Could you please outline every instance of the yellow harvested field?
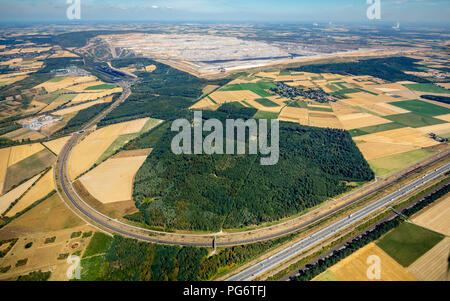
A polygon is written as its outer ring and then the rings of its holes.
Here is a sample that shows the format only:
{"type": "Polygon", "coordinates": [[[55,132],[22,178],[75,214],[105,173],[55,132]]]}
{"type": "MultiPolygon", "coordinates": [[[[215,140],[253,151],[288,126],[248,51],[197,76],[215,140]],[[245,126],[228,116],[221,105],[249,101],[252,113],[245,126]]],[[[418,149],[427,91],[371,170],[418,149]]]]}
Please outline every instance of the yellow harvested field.
{"type": "MultiPolygon", "coordinates": [[[[376,113],[378,109],[380,112],[384,112],[380,110],[382,110],[384,109],[387,114],[386,115],[402,114],[409,113],[409,111],[395,106],[391,105],[387,103],[378,103],[374,106],[380,108],[375,110],[376,113]]],[[[384,115],[385,114],[380,113],[380,114],[384,115]]]]}
{"type": "Polygon", "coordinates": [[[25,193],[40,176],[40,174],[39,174],[22,184],[0,197],[0,214],[2,214],[8,209],[11,204],[12,203],[25,193]]]}
{"type": "MultiPolygon", "coordinates": [[[[82,105],[76,105],[63,109],[57,111],[51,114],[53,114],[62,116],[65,115],[70,114],[74,112],[77,112],[95,105],[104,103],[108,103],[112,101],[112,96],[108,97],[102,98],[101,99],[81,104],[82,105]]],[[[85,95],[83,94],[78,94],[77,97],[80,95],[85,95]]]]}
{"type": "Polygon", "coordinates": [[[421,226],[443,234],[450,237],[450,196],[446,196],[444,199],[427,208],[427,209],[412,219],[412,222],[421,226]]]}
{"type": "Polygon", "coordinates": [[[339,116],[342,115],[347,115],[351,114],[360,113],[361,111],[357,109],[352,106],[339,101],[337,102],[331,103],[331,106],[335,115],[339,116]]]}
{"type": "Polygon", "coordinates": [[[5,138],[16,141],[22,141],[22,139],[38,140],[41,139],[45,138],[45,136],[39,133],[25,128],[23,128],[13,131],[1,136],[3,138],[5,138]]]}
{"type": "Polygon", "coordinates": [[[70,105],[93,100],[97,100],[105,97],[115,93],[119,93],[122,92],[122,87],[112,89],[108,90],[100,90],[101,92],[84,93],[80,93],[68,104],[70,105]]]}
{"type": "Polygon", "coordinates": [[[366,113],[353,113],[355,114],[342,115],[338,115],[338,117],[344,129],[349,130],[354,129],[371,126],[389,123],[392,121],[377,116],[366,113]]]}
{"type": "Polygon", "coordinates": [[[286,102],[287,102],[291,101],[289,99],[278,96],[272,96],[268,97],[265,97],[268,99],[283,107],[286,106],[286,102]]]}
{"type": "Polygon", "coordinates": [[[308,107],[317,108],[322,108],[329,109],[332,108],[328,105],[320,104],[308,104],[308,107]]]}
{"type": "Polygon", "coordinates": [[[4,77],[0,77],[0,83],[7,85],[9,85],[22,80],[28,77],[28,75],[19,75],[9,74],[9,75],[4,77]]]}
{"type": "Polygon", "coordinates": [[[13,206],[11,210],[5,215],[8,217],[14,217],[17,213],[21,212],[37,201],[43,198],[49,194],[49,193],[55,189],[54,179],[53,168],[52,168],[29,190],[25,194],[18,202],[17,204],[13,206]]]}
{"type": "Polygon", "coordinates": [[[27,110],[26,111],[26,112],[31,111],[41,110],[42,109],[47,106],[47,104],[40,102],[32,100],[30,104],[30,108],[27,110]]]}
{"type": "Polygon", "coordinates": [[[425,127],[419,128],[416,129],[425,135],[426,135],[430,133],[434,133],[438,135],[444,134],[450,132],[450,123],[442,123],[444,124],[439,124],[425,127]]]}
{"type": "Polygon", "coordinates": [[[3,190],[4,184],[4,183],[6,176],[8,165],[9,157],[11,149],[12,148],[2,148],[4,149],[0,149],[0,196],[3,190]]]}
{"type": "Polygon", "coordinates": [[[348,257],[344,259],[329,269],[340,281],[373,281],[367,277],[367,271],[370,266],[367,262],[370,256],[378,256],[380,259],[380,281],[413,281],[418,280],[387,254],[373,243],[370,244],[357,251],[348,257]]]}
{"type": "Polygon", "coordinates": [[[211,108],[215,106],[217,106],[207,97],[204,98],[190,107],[190,109],[206,109],[211,108]]]}
{"type": "Polygon", "coordinates": [[[155,69],[156,71],[156,66],[154,65],[148,65],[150,66],[145,66],[145,71],[150,73],[154,71],[155,69]]]}
{"type": "Polygon", "coordinates": [[[286,82],[286,84],[292,87],[294,87],[303,86],[309,88],[313,88],[317,86],[312,82],[308,80],[303,80],[305,81],[298,81],[290,82],[286,82]]]}
{"type": "Polygon", "coordinates": [[[79,57],[79,56],[71,52],[63,50],[58,50],[57,52],[48,57],[51,58],[59,58],[70,57],[68,58],[75,57],[79,57]]]}
{"type": "Polygon", "coordinates": [[[325,78],[327,80],[329,80],[341,78],[344,76],[337,74],[321,73],[321,76],[325,78]]]}
{"type": "Polygon", "coordinates": [[[215,90],[219,88],[221,86],[215,85],[206,85],[202,90],[202,91],[204,94],[208,94],[215,90]]]}
{"type": "MultiPolygon", "coordinates": [[[[102,81],[98,80],[95,81],[78,83],[74,85],[67,87],[67,89],[72,91],[75,92],[85,92],[85,89],[90,87],[99,85],[103,85],[106,84],[102,81]]],[[[102,90],[94,90],[97,91],[104,91],[102,90]]]]}
{"type": "Polygon", "coordinates": [[[320,112],[309,112],[309,125],[317,127],[326,128],[343,129],[343,126],[339,119],[332,113],[320,112]]]}
{"type": "Polygon", "coordinates": [[[343,102],[353,106],[358,106],[370,104],[382,103],[386,103],[398,101],[398,99],[396,98],[384,95],[374,95],[363,92],[357,92],[359,93],[354,93],[348,94],[346,95],[350,98],[341,100],[343,102]]]}
{"type": "Polygon", "coordinates": [[[279,73],[280,72],[260,72],[256,74],[255,75],[255,76],[260,77],[275,79],[278,77],[279,73]]]}
{"type": "Polygon", "coordinates": [[[397,129],[393,130],[370,134],[357,137],[358,141],[399,144],[410,145],[418,147],[431,147],[440,143],[434,140],[427,137],[422,132],[417,129],[407,127],[405,128],[397,129]]]}
{"type": "Polygon", "coordinates": [[[210,96],[213,100],[219,104],[230,102],[245,100],[262,98],[260,96],[253,92],[248,90],[244,90],[240,91],[219,91],[213,92],[210,96]]]}
{"type": "Polygon", "coordinates": [[[121,135],[128,134],[132,134],[140,132],[144,126],[149,120],[151,118],[143,118],[139,119],[121,123],[120,126],[123,127],[121,135]]]}
{"type": "Polygon", "coordinates": [[[55,140],[47,141],[49,142],[44,142],[44,145],[48,148],[54,153],[58,155],[64,146],[68,141],[71,137],[70,136],[66,136],[66,137],[59,138],[55,140]]]}
{"type": "Polygon", "coordinates": [[[44,145],[43,147],[40,143],[33,143],[35,144],[21,145],[17,146],[13,146],[10,153],[8,163],[8,167],[25,159],[35,154],[44,149],[44,145]]]}
{"type": "Polygon", "coordinates": [[[438,83],[437,85],[442,87],[446,89],[450,89],[450,83],[438,83]]]}
{"type": "Polygon", "coordinates": [[[448,270],[448,262],[450,247],[450,238],[446,237],[439,243],[409,266],[407,270],[418,279],[422,281],[450,281],[448,270]]]}
{"type": "Polygon", "coordinates": [[[309,125],[309,119],[308,110],[304,108],[286,107],[281,111],[281,112],[278,118],[279,120],[284,121],[292,122],[293,121],[298,123],[302,125],[309,125]]]}
{"type": "Polygon", "coordinates": [[[136,133],[140,131],[149,119],[149,117],[137,120],[116,124],[99,129],[90,134],[73,149],[69,159],[69,176],[71,180],[73,180],[91,167],[97,160],[117,138],[120,135],[136,133]]]}
{"type": "Polygon", "coordinates": [[[446,114],[446,115],[435,116],[435,118],[440,119],[445,121],[450,122],[450,114],[446,114]]]}
{"type": "Polygon", "coordinates": [[[279,75],[281,76],[277,76],[275,80],[276,81],[281,81],[286,82],[293,81],[293,79],[291,75],[279,75]]]}
{"type": "Polygon", "coordinates": [[[75,147],[71,153],[69,160],[69,166],[68,170],[70,179],[73,180],[92,166],[96,161],[116,139],[121,134],[122,128],[115,125],[97,130],[89,135],[75,147]]]}
{"type": "Polygon", "coordinates": [[[105,204],[110,203],[132,200],[132,193],[134,176],[148,156],[140,156],[138,157],[112,158],[106,161],[85,175],[80,178],[81,182],[91,195],[99,201],[105,204]]]}
{"type": "Polygon", "coordinates": [[[416,99],[417,95],[405,87],[399,82],[395,83],[378,85],[377,85],[375,89],[390,89],[383,92],[388,93],[400,96],[406,99],[416,99]]]}
{"type": "Polygon", "coordinates": [[[39,88],[43,88],[48,92],[50,93],[61,89],[64,89],[73,85],[85,82],[91,82],[96,80],[96,77],[92,76],[88,76],[84,77],[67,77],[59,81],[48,81],[41,84],[33,88],[35,88],[35,89],[39,88]]]}
{"type": "Polygon", "coordinates": [[[261,104],[251,99],[248,99],[244,101],[248,103],[248,104],[259,110],[269,112],[279,113],[280,112],[282,108],[281,106],[275,107],[268,107],[264,106],[261,104]]]}
{"type": "Polygon", "coordinates": [[[111,157],[113,159],[120,158],[137,157],[141,157],[143,156],[147,157],[149,156],[153,149],[151,148],[147,149],[128,150],[120,151],[119,153],[111,157]]]}
{"type": "MultiPolygon", "coordinates": [[[[357,145],[366,160],[370,160],[384,157],[405,152],[417,149],[417,147],[410,145],[396,144],[390,143],[368,142],[363,142],[361,143],[357,143],[357,145]]],[[[358,137],[355,138],[358,139],[358,137]]]]}

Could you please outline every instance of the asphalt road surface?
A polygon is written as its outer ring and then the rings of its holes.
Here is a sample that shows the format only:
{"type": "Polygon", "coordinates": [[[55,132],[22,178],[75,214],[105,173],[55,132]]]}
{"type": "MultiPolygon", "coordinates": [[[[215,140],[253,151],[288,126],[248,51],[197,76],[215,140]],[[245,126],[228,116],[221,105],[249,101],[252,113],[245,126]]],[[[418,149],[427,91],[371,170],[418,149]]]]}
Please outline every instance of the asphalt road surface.
{"type": "Polygon", "coordinates": [[[387,196],[382,198],[377,201],[372,203],[353,214],[315,233],[309,237],[289,247],[270,257],[247,269],[227,279],[227,281],[248,281],[272,269],[282,263],[315,245],[331,237],[336,233],[361,220],[398,199],[399,198],[422,186],[450,170],[450,164],[448,164],[403,187],[387,196]]]}

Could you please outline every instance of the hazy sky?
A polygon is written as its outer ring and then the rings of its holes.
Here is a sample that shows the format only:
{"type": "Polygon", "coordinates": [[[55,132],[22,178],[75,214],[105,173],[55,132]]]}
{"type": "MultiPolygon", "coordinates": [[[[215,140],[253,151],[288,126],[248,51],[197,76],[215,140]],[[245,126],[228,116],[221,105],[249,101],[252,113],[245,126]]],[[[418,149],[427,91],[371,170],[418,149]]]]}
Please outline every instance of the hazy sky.
{"type": "MultiPolygon", "coordinates": [[[[118,21],[204,21],[265,22],[309,22],[313,21],[322,22],[369,22],[366,16],[366,11],[368,7],[366,0],[227,0],[81,0],[81,21],[105,20],[118,21]]],[[[450,0],[381,0],[381,21],[393,22],[398,21],[405,23],[450,23],[450,0]]],[[[67,20],[66,13],[70,0],[0,0],[0,20],[4,22],[49,21],[62,21],[67,20]]]]}

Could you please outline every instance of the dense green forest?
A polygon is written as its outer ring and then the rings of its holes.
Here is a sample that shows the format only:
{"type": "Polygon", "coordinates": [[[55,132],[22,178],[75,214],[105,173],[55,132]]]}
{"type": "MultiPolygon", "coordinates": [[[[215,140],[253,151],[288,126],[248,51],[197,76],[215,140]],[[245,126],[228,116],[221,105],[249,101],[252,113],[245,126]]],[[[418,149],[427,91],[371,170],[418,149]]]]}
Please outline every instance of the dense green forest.
{"type": "Polygon", "coordinates": [[[149,59],[135,58],[131,59],[114,60],[112,63],[113,67],[123,67],[132,64],[155,65],[156,69],[152,73],[144,72],[136,72],[140,79],[132,86],[132,93],[127,100],[109,114],[100,122],[100,126],[125,121],[136,118],[149,117],[166,120],[179,118],[202,94],[203,87],[208,84],[224,85],[229,79],[213,81],[209,81],[202,79],[149,59]]]}
{"type": "MultiPolygon", "coordinates": [[[[397,216],[376,226],[375,229],[368,231],[362,235],[346,243],[345,247],[335,251],[329,256],[319,260],[313,264],[308,264],[300,271],[299,276],[291,278],[292,280],[301,281],[307,281],[312,279],[324,271],[368,244],[378,239],[383,235],[393,229],[399,226],[403,221],[401,217],[397,216]]],[[[410,208],[405,209],[401,212],[404,216],[409,217],[418,212],[427,206],[450,192],[450,185],[447,183],[446,185],[437,191],[425,197],[410,208]]]]}
{"type": "Polygon", "coordinates": [[[426,99],[443,103],[448,104],[450,104],[450,97],[443,96],[431,95],[423,95],[420,97],[426,99]]]}
{"type": "MultiPolygon", "coordinates": [[[[133,196],[141,213],[141,220],[145,220],[148,225],[168,229],[202,230],[217,231],[223,228],[235,228],[277,220],[300,212],[348,190],[348,182],[364,182],[374,178],[374,174],[349,135],[346,131],[308,127],[287,123],[280,123],[280,158],[278,164],[271,166],[260,166],[260,155],[174,155],[170,149],[172,138],[175,134],[168,129],[161,137],[157,145],[151,144],[153,151],[136,175],[133,196]]],[[[229,118],[250,118],[256,113],[256,109],[240,108],[227,104],[215,112],[203,112],[203,119],[215,118],[222,120],[229,118]]],[[[146,146],[141,139],[140,148],[146,146]]]]}
{"type": "Polygon", "coordinates": [[[422,83],[429,83],[428,80],[415,76],[404,73],[403,71],[409,71],[422,72],[421,65],[416,64],[419,60],[406,57],[394,57],[390,58],[382,58],[363,60],[355,62],[343,63],[309,65],[287,69],[294,71],[299,71],[315,73],[330,73],[346,75],[368,75],[393,82],[398,81],[412,81],[422,83]]]}
{"type": "Polygon", "coordinates": [[[65,126],[54,134],[54,136],[62,136],[76,131],[81,130],[84,125],[95,117],[108,107],[111,103],[100,103],[79,111],[65,126]]]}
{"type": "Polygon", "coordinates": [[[222,272],[244,263],[281,244],[291,239],[294,235],[289,235],[278,239],[247,245],[219,249],[214,256],[208,256],[208,249],[204,248],[190,247],[166,246],[151,244],[118,236],[111,238],[102,233],[95,233],[81,261],[82,269],[82,280],[153,281],[165,281],[169,280],[188,281],[210,280],[222,272]]]}

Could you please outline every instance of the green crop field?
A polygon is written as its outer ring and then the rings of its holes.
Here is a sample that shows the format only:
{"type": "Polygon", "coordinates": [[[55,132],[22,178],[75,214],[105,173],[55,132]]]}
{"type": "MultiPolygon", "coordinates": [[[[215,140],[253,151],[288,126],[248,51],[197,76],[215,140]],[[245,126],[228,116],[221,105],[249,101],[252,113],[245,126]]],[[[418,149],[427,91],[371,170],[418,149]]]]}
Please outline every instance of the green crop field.
{"type": "Polygon", "coordinates": [[[225,86],[219,90],[224,91],[232,91],[249,90],[257,94],[262,97],[269,97],[273,95],[265,90],[276,87],[274,83],[268,82],[259,82],[257,83],[252,83],[234,84],[225,86]]]}
{"type": "Polygon", "coordinates": [[[48,81],[49,82],[59,82],[65,79],[67,77],[55,77],[53,78],[48,81]]]}
{"type": "Polygon", "coordinates": [[[91,86],[85,89],[85,91],[94,90],[107,90],[116,88],[116,85],[112,84],[103,84],[99,85],[91,86]]]}
{"type": "Polygon", "coordinates": [[[444,235],[435,232],[410,223],[404,223],[389,233],[376,243],[381,248],[400,264],[405,267],[409,266],[429,250],[441,241],[444,237],[444,235]]]}
{"type": "Polygon", "coordinates": [[[241,102],[246,106],[252,108],[254,108],[254,106],[243,100],[244,101],[239,102],[237,102],[240,106],[241,104],[241,102]]]}
{"type": "Polygon", "coordinates": [[[446,123],[445,121],[431,117],[431,116],[416,114],[418,113],[408,113],[404,114],[401,114],[385,116],[384,118],[400,124],[402,124],[408,127],[417,128],[429,126],[439,124],[446,123]]]}
{"type": "Polygon", "coordinates": [[[409,89],[415,91],[433,93],[437,93],[450,94],[450,90],[440,87],[430,83],[426,83],[422,84],[406,84],[402,85],[409,89]]]}
{"type": "Polygon", "coordinates": [[[288,107],[307,108],[307,103],[304,101],[293,101],[288,103],[288,107]]]}
{"type": "Polygon", "coordinates": [[[97,232],[93,235],[93,236],[90,242],[83,255],[83,258],[101,254],[105,253],[109,248],[110,247],[113,240],[113,238],[103,233],[97,232]]]}
{"type": "Polygon", "coordinates": [[[349,134],[350,133],[352,137],[356,137],[369,134],[387,131],[407,127],[404,125],[399,123],[393,122],[389,123],[372,126],[364,127],[362,128],[349,130],[349,134]]]}
{"type": "Polygon", "coordinates": [[[259,111],[252,117],[255,119],[277,119],[278,117],[278,113],[270,112],[259,111]]]}
{"type": "Polygon", "coordinates": [[[76,97],[78,95],[76,94],[61,94],[63,95],[59,95],[57,99],[56,98],[54,102],[59,102],[64,103],[70,101],[76,97]]]}
{"type": "Polygon", "coordinates": [[[369,161],[370,166],[377,176],[383,176],[391,174],[417,162],[433,154],[434,151],[422,149],[417,149],[419,150],[415,150],[403,153],[375,159],[369,161]]]}
{"type": "Polygon", "coordinates": [[[334,111],[330,108],[322,107],[312,107],[308,106],[308,109],[312,111],[317,111],[328,112],[332,112],[334,111]]]}
{"type": "Polygon", "coordinates": [[[410,101],[392,102],[390,104],[395,106],[421,115],[436,116],[448,114],[450,114],[450,109],[449,109],[445,107],[429,103],[424,101],[418,100],[408,100],[410,101]]]}
{"type": "Polygon", "coordinates": [[[96,164],[99,164],[106,160],[112,156],[121,148],[127,143],[138,137],[139,135],[138,133],[134,133],[132,134],[127,134],[121,135],[118,137],[116,139],[108,148],[99,158],[96,162],[96,164]]]}
{"type": "Polygon", "coordinates": [[[50,166],[55,162],[56,158],[49,150],[45,149],[11,166],[7,170],[7,175],[5,179],[4,186],[4,192],[9,191],[12,187],[17,185],[29,179],[43,171],[50,166]]]}
{"type": "Polygon", "coordinates": [[[278,107],[279,105],[272,101],[266,98],[262,98],[260,99],[255,99],[255,101],[262,105],[266,107],[278,107]]]}

